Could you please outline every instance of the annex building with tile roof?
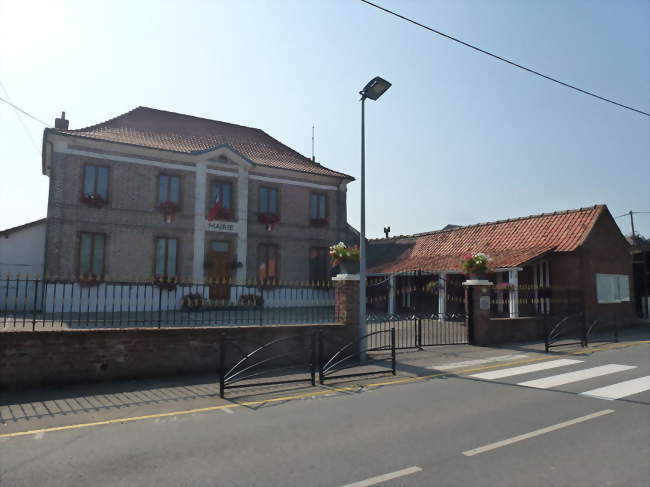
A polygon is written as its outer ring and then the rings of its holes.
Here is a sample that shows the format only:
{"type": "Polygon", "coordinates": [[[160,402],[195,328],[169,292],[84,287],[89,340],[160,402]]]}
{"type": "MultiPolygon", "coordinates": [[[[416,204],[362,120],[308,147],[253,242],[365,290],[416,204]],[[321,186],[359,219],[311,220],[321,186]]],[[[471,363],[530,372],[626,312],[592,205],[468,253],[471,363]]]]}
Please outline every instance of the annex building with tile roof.
{"type": "Polygon", "coordinates": [[[353,178],[302,155],[260,129],[145,107],[139,107],[114,118],[85,128],[70,129],[64,113],[43,135],[42,170],[51,179],[47,217],[45,275],[74,280],[82,275],[99,275],[113,279],[150,279],[154,276],[175,276],[195,282],[214,279],[242,282],[258,278],[279,281],[320,281],[329,278],[327,247],[348,235],[346,188],[353,178]]]}
{"type": "Polygon", "coordinates": [[[368,273],[378,278],[389,276],[390,283],[382,292],[388,297],[375,300],[382,311],[398,312],[402,309],[417,309],[435,312],[462,311],[464,302],[462,258],[468,254],[485,253],[492,259],[488,277],[495,285],[491,306],[494,315],[512,317],[540,314],[550,314],[571,309],[591,312],[633,312],[632,297],[632,263],[629,245],[604,204],[590,207],[465,226],[411,235],[369,240],[368,273]],[[435,282],[428,286],[436,291],[431,294],[416,291],[428,282],[435,282]],[[399,293],[401,288],[413,291],[399,293]]]}

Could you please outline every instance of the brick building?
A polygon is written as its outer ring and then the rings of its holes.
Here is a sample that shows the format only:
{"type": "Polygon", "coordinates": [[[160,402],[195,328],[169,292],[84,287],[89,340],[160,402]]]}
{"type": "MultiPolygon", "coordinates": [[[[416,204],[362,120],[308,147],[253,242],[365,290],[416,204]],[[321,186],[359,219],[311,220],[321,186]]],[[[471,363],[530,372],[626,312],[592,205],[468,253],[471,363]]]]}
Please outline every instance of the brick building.
{"type": "Polygon", "coordinates": [[[387,299],[376,301],[381,310],[393,313],[417,310],[443,313],[464,310],[461,260],[464,255],[482,252],[492,257],[492,272],[487,276],[495,285],[491,307],[495,316],[514,317],[558,313],[574,310],[584,310],[591,315],[616,311],[628,315],[634,314],[631,248],[604,204],[591,207],[466,226],[450,226],[446,229],[413,235],[378,239],[369,241],[369,275],[388,277],[387,299]],[[435,293],[420,292],[428,283],[434,283],[435,293]]]}
{"type": "Polygon", "coordinates": [[[157,275],[175,276],[201,283],[205,278],[231,279],[240,282],[257,278],[284,281],[325,280],[329,273],[327,246],[345,238],[349,232],[346,220],[346,186],[354,178],[327,168],[300,154],[258,129],[143,107],[138,108],[112,119],[86,128],[70,130],[64,113],[53,128],[45,129],[43,140],[43,173],[50,177],[46,238],[45,274],[51,277],[74,279],[87,274],[101,275],[110,279],[149,279],[157,275]]]}

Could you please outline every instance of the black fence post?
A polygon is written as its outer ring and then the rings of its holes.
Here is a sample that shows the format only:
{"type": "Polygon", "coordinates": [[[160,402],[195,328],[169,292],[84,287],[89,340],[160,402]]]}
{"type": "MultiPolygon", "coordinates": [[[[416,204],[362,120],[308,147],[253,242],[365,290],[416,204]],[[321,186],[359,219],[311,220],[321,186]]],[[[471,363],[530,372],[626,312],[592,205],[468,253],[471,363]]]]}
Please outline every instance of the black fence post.
{"type": "Polygon", "coordinates": [[[544,315],[544,316],[543,324],[544,328],[545,352],[548,353],[549,351],[549,334],[548,323],[548,319],[547,315],[544,315]]]}
{"type": "Polygon", "coordinates": [[[225,366],[226,342],[225,335],[221,333],[220,337],[219,356],[219,381],[220,379],[219,388],[219,393],[221,398],[223,399],[225,394],[225,366]]]}
{"type": "Polygon", "coordinates": [[[324,383],[323,360],[323,333],[322,329],[318,329],[318,337],[317,341],[318,349],[318,357],[317,355],[318,366],[319,382],[321,385],[324,383]]]}
{"type": "Polygon", "coordinates": [[[391,328],[391,354],[392,370],[392,374],[396,376],[396,354],[395,333],[395,327],[391,328]]]}
{"type": "Polygon", "coordinates": [[[260,297],[259,304],[260,302],[259,315],[259,325],[262,326],[263,324],[263,317],[264,297],[264,289],[262,284],[261,283],[259,288],[260,292],[260,297]]]}
{"type": "Polygon", "coordinates": [[[417,325],[416,344],[417,348],[421,350],[423,349],[422,344],[422,318],[418,316],[417,321],[417,325]]]}
{"type": "Polygon", "coordinates": [[[312,330],[310,340],[311,338],[311,356],[310,371],[311,385],[314,386],[316,385],[316,371],[317,349],[316,351],[317,341],[316,330],[312,330]]]}
{"type": "Polygon", "coordinates": [[[38,288],[39,280],[37,276],[35,280],[34,297],[33,307],[32,322],[32,331],[35,331],[36,319],[37,308],[38,298],[38,288]]]}
{"type": "Polygon", "coordinates": [[[588,331],[587,316],[585,311],[583,311],[582,314],[582,347],[588,347],[588,331]]]}
{"type": "MultiPolygon", "coordinates": [[[[158,328],[161,328],[162,318],[162,288],[159,288],[158,317],[158,328]]],[[[113,313],[114,315],[115,302],[113,298],[113,313]]]]}

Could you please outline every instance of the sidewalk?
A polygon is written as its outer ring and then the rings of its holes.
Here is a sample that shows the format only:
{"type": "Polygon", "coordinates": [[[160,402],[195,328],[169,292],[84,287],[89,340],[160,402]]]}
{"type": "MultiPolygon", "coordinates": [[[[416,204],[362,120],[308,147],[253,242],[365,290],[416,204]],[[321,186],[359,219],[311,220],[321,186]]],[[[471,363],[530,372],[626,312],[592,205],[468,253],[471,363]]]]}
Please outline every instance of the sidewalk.
{"type": "MultiPolygon", "coordinates": [[[[361,393],[370,386],[375,387],[392,382],[407,382],[418,377],[426,380],[466,372],[472,369],[504,365],[508,363],[541,360],[550,356],[585,353],[612,346],[619,347],[650,339],[648,326],[622,331],[619,344],[600,343],[586,349],[570,346],[554,349],[551,354],[544,354],[544,343],[515,344],[491,348],[466,345],[453,345],[433,347],[417,351],[402,351],[397,354],[397,377],[392,377],[389,360],[382,360],[379,365],[369,365],[346,370],[341,373],[377,371],[382,373],[369,376],[327,380],[325,385],[310,386],[308,382],[269,386],[254,386],[226,391],[226,399],[219,398],[218,376],[209,374],[160,379],[137,380],[43,388],[27,391],[1,391],[0,396],[0,435],[21,431],[34,430],[76,424],[117,420],[123,418],[167,414],[172,418],[175,411],[192,414],[194,410],[209,408],[230,412],[227,407],[236,405],[254,409],[274,406],[288,400],[301,399],[305,400],[347,393],[361,393]]],[[[289,374],[277,380],[308,376],[289,374]]]]}

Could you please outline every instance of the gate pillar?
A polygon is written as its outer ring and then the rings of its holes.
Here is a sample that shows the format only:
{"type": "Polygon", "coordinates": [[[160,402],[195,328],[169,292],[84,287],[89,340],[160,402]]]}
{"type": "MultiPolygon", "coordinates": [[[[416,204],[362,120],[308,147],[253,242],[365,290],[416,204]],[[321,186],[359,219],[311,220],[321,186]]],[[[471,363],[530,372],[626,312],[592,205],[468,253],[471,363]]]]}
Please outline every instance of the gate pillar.
{"type": "Polygon", "coordinates": [[[335,321],[342,324],[357,327],[359,323],[359,275],[343,274],[339,274],[331,279],[334,283],[335,317],[335,321]]]}
{"type": "Polygon", "coordinates": [[[486,280],[469,280],[462,283],[465,288],[466,324],[468,328],[470,344],[481,346],[487,346],[490,342],[489,334],[490,320],[490,289],[493,283],[486,280]]]}

